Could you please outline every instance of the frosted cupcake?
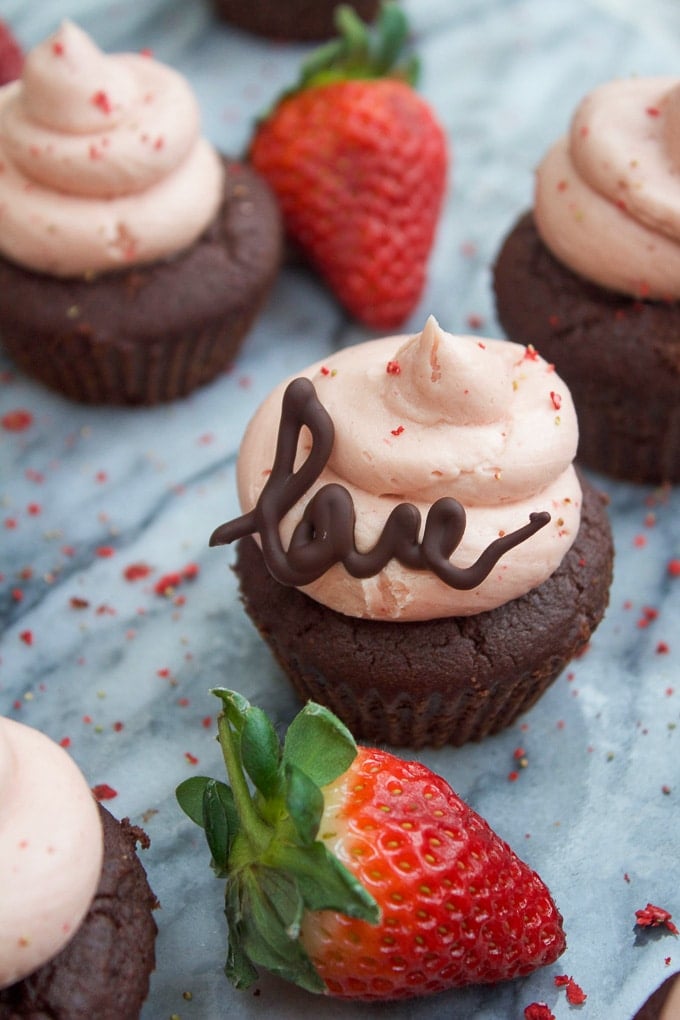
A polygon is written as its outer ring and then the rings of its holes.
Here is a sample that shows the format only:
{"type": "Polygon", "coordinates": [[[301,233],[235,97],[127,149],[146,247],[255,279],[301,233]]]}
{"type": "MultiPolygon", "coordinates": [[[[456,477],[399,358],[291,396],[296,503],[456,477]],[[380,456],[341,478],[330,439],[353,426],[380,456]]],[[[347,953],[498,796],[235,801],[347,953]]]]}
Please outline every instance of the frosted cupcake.
{"type": "Polygon", "coordinates": [[[121,823],[97,805],[80,771],[66,752],[38,731],[0,716],[0,800],[3,808],[0,823],[0,1018],[67,1017],[71,1020],[134,1020],[140,1013],[154,964],[155,923],[151,911],[156,902],[134,848],[138,841],[148,842],[143,833],[125,820],[121,823]]]}
{"type": "Polygon", "coordinates": [[[606,609],[612,566],[611,534],[602,499],[573,469],[578,435],[576,417],[567,386],[532,349],[502,341],[450,336],[431,317],[420,335],[380,339],[340,351],[274,391],[257,412],[245,433],[238,460],[238,487],[243,516],[215,529],[211,545],[239,540],[236,568],[246,609],[301,696],[326,704],[365,740],[410,746],[460,744],[500,731],[531,706],[573,656],[583,649],[606,609]]]}
{"type": "Polygon", "coordinates": [[[578,106],[568,132],[549,151],[537,169],[534,209],[519,220],[504,242],[494,270],[498,316],[509,339],[532,344],[555,365],[571,389],[579,415],[580,434],[579,459],[599,471],[636,482],[676,482],[680,480],[680,186],[680,78],[662,77],[613,81],[594,90],[578,106]]]}
{"type": "Polygon", "coordinates": [[[266,185],[251,168],[224,158],[200,134],[199,109],[186,81],[171,69],[142,54],[104,55],[81,29],[66,21],[57,32],[28,55],[20,80],[0,90],[0,340],[24,372],[73,399],[92,403],[151,404],[186,395],[228,368],[269,291],[280,262],[281,234],[278,210],[266,185]]]}

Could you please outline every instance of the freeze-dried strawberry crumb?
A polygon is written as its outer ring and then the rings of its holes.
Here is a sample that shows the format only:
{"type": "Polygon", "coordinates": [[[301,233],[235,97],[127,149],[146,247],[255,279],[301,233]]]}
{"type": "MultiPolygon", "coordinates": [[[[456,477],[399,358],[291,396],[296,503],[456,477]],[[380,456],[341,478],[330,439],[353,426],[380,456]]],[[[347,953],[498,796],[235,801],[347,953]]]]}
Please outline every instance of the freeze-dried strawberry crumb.
{"type": "Polygon", "coordinates": [[[392,360],[387,362],[386,370],[388,374],[397,375],[401,373],[401,368],[398,361],[392,360]]]}
{"type": "Polygon", "coordinates": [[[145,578],[152,572],[152,568],[143,562],[134,563],[125,568],[123,575],[126,581],[133,582],[145,578]]]}
{"type": "Polygon", "coordinates": [[[535,1002],[524,1008],[524,1016],[525,1020],[555,1020],[555,1016],[547,1005],[548,1004],[535,1002]]]}
{"type": "Polygon", "coordinates": [[[570,1005],[580,1005],[586,1001],[587,996],[579,985],[574,980],[571,976],[565,975],[559,975],[554,978],[555,985],[558,987],[565,987],[566,991],[566,998],[570,1005]]]}
{"type": "Polygon", "coordinates": [[[92,788],[92,792],[95,798],[99,801],[109,800],[114,799],[118,795],[117,791],[107,784],[103,783],[97,785],[92,788]]]}
{"type": "Polygon", "coordinates": [[[669,561],[667,569],[670,576],[675,577],[680,577],[680,558],[674,558],[669,561]]]}
{"type": "Polygon", "coordinates": [[[641,927],[655,927],[664,925],[672,934],[679,934],[678,929],[671,919],[672,917],[671,913],[663,908],[647,902],[646,908],[636,910],[636,924],[641,927]]]}
{"type": "Polygon", "coordinates": [[[33,422],[33,416],[28,410],[22,409],[15,409],[4,414],[0,420],[0,422],[5,430],[17,432],[27,429],[33,422]]]}

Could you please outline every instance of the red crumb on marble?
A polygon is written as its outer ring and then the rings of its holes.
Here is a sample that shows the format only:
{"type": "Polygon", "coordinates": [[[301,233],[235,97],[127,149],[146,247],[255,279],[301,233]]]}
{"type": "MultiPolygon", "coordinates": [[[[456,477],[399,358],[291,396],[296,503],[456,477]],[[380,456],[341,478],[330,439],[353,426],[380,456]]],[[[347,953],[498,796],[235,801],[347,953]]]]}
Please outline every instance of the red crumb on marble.
{"type": "Polygon", "coordinates": [[[559,975],[554,978],[555,985],[558,987],[565,987],[566,991],[566,998],[570,1005],[580,1005],[586,1001],[587,997],[580,986],[576,983],[572,977],[565,975],[559,975]]]}
{"type": "Polygon", "coordinates": [[[672,577],[680,577],[680,558],[674,558],[669,561],[667,569],[668,574],[672,577]]]}
{"type": "Polygon", "coordinates": [[[400,425],[396,428],[391,430],[391,434],[396,437],[396,436],[400,436],[404,431],[404,425],[400,425]]]}
{"type": "Polygon", "coordinates": [[[126,581],[132,582],[146,578],[152,571],[154,569],[147,564],[142,562],[139,562],[128,565],[124,570],[123,575],[126,581]]]}
{"type": "Polygon", "coordinates": [[[659,641],[656,646],[655,650],[656,654],[668,654],[670,650],[668,643],[664,641],[659,641]]]}
{"type": "Polygon", "coordinates": [[[636,911],[636,924],[640,927],[652,927],[665,926],[671,933],[675,935],[679,934],[678,929],[671,919],[673,914],[663,908],[655,905],[648,902],[645,908],[640,909],[636,911]]]}
{"type": "Polygon", "coordinates": [[[108,558],[112,557],[115,553],[115,549],[111,546],[99,546],[95,551],[97,557],[102,558],[108,558]]]}
{"type": "Polygon", "coordinates": [[[194,765],[198,764],[199,759],[191,753],[187,751],[184,755],[185,758],[188,763],[194,765]]]}
{"type": "Polygon", "coordinates": [[[32,630],[23,630],[19,636],[21,641],[28,646],[34,645],[34,638],[32,630]]]}
{"type": "Polygon", "coordinates": [[[180,570],[171,572],[164,575],[157,581],[154,587],[154,592],[158,595],[168,597],[172,597],[175,593],[175,589],[185,581],[189,580],[193,580],[198,576],[200,569],[198,565],[194,563],[190,563],[180,570]]]}
{"type": "Polygon", "coordinates": [[[534,1002],[525,1007],[524,1012],[524,1016],[525,1020],[555,1020],[555,1016],[550,1009],[547,1004],[543,1003],[534,1002]]]}
{"type": "Polygon", "coordinates": [[[552,405],[555,410],[560,410],[562,403],[562,398],[560,394],[554,391],[550,391],[550,397],[552,405]]]}
{"type": "Polygon", "coordinates": [[[643,535],[639,534],[634,537],[633,542],[634,547],[641,548],[645,547],[647,543],[647,538],[643,535]]]}
{"type": "Polygon", "coordinates": [[[102,801],[114,799],[118,794],[116,790],[106,783],[102,783],[94,786],[92,789],[92,793],[97,801],[102,801]]]}
{"type": "Polygon", "coordinates": [[[27,409],[15,409],[5,413],[0,420],[0,423],[5,430],[16,432],[23,431],[32,425],[33,421],[33,416],[27,409]]]}

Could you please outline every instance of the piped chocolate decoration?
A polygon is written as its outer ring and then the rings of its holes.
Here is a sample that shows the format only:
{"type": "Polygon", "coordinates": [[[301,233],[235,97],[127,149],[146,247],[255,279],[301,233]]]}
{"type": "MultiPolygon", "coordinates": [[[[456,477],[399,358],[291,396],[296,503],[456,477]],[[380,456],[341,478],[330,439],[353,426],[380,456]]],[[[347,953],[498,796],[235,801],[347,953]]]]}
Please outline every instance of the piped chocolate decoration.
{"type": "Polygon", "coordinates": [[[380,537],[371,550],[360,553],[355,544],[355,509],[349,490],[336,483],[325,484],[311,498],[293,532],[288,550],[283,549],[278,525],[292,507],[319,478],[331,455],[335,431],[331,417],[318,399],[312,381],[302,377],[293,380],[284,392],[274,465],[253,510],[216,528],[210,539],[210,546],[227,544],[257,532],[260,536],[264,561],[275,580],[284,585],[301,587],[318,579],[336,563],[341,563],[353,578],[376,576],[392,558],[413,570],[430,570],[453,589],[468,590],[480,585],[504,553],[528,539],[551,520],[548,511],[530,513],[530,523],[492,542],[469,568],[456,567],[448,560],[461,541],[466,527],[465,508],[453,497],[443,497],[434,502],[427,514],[422,542],[418,540],[422,515],[412,503],[399,503],[390,513],[380,537]],[[300,431],[306,425],[312,435],[312,448],[306,460],[294,471],[300,431]]]}

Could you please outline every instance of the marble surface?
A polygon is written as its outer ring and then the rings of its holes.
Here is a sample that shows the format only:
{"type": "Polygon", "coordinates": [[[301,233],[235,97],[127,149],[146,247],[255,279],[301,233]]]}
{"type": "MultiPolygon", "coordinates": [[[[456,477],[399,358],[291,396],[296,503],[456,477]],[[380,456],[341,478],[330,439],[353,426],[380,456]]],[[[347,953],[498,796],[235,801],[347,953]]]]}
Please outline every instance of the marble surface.
{"type": "MultiPolygon", "coordinates": [[[[214,684],[236,687],[285,725],[297,709],[295,699],[242,610],[231,571],[231,552],[206,545],[213,527],[237,513],[233,470],[240,437],[255,406],[282,376],[370,334],[345,318],[318,281],[287,268],[232,371],[186,401],[150,410],[93,409],[73,405],[29,382],[0,352],[0,710],[65,742],[93,786],[106,783],[117,793],[106,806],[144,825],[152,840],[143,860],[160,902],[157,958],[144,1020],[210,1020],[219,1016],[295,1018],[310,1003],[306,995],[265,977],[252,992],[236,993],[221,974],[225,944],[221,885],[212,877],[202,836],[175,806],[174,787],[190,774],[222,774],[213,725],[217,702],[207,692],[214,684]],[[32,418],[22,431],[9,430],[4,415],[26,410],[32,418]],[[181,582],[168,594],[156,593],[163,576],[179,572],[181,582]]],[[[594,479],[609,494],[617,554],[610,608],[587,653],[568,668],[538,705],[510,730],[479,745],[417,755],[442,774],[545,877],[564,915],[569,948],[556,965],[510,985],[445,994],[428,1001],[374,1008],[326,1002],[322,1014],[330,1018],[520,1018],[531,1001],[546,1001],[559,1020],[577,1014],[553,978],[571,974],[589,996],[580,1013],[592,1020],[627,1020],[661,980],[680,968],[680,945],[669,933],[639,934],[634,912],[651,900],[680,917],[678,869],[680,581],[667,567],[680,553],[680,494],[594,479]],[[529,763],[510,781],[519,745],[529,763]]],[[[423,301],[404,329],[419,329],[430,311],[451,331],[498,335],[490,291],[490,266],[502,236],[530,200],[533,166],[587,88],[616,75],[677,72],[680,54],[680,15],[674,0],[647,0],[646,4],[597,0],[404,0],[423,61],[422,87],[449,133],[454,155],[450,188],[423,301]]],[[[0,0],[0,16],[9,20],[26,47],[37,42],[68,14],[109,50],[149,47],[188,76],[201,102],[206,133],[224,152],[240,153],[255,115],[292,76],[303,47],[258,41],[216,23],[206,3],[180,1],[0,0]]]]}

